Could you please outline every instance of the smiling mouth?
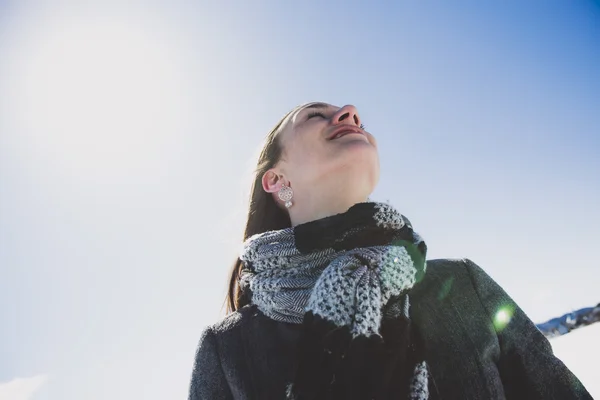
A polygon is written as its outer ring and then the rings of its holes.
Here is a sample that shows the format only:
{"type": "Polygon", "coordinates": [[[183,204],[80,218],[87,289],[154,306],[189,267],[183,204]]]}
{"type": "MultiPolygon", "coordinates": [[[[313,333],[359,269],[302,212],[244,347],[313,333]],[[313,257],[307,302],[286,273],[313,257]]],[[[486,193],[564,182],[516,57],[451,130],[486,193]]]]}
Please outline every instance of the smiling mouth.
{"type": "Polygon", "coordinates": [[[364,136],[364,134],[363,133],[353,129],[346,129],[348,130],[343,130],[337,133],[328,139],[329,140],[334,140],[350,134],[358,134],[364,136]]]}

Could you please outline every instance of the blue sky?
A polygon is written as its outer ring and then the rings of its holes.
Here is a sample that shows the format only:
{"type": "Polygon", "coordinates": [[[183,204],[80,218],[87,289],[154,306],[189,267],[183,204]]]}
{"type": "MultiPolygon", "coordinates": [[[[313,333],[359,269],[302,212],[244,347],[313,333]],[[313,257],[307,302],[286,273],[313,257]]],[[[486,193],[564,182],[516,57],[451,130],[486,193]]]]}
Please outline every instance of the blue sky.
{"type": "MultiPolygon", "coordinates": [[[[600,176],[600,5],[594,1],[440,2],[316,2],[237,2],[227,5],[180,1],[124,6],[112,1],[77,7],[60,2],[0,2],[0,190],[0,320],[3,326],[0,336],[0,383],[30,376],[39,387],[32,399],[184,398],[200,329],[220,318],[229,267],[239,248],[250,174],[262,138],[284,113],[299,103],[317,100],[339,105],[353,103],[380,144],[382,175],[373,199],[393,202],[428,242],[430,258],[469,257],[494,277],[534,320],[540,322],[576,308],[597,304],[600,176]]],[[[572,368],[585,374],[597,354],[576,349],[564,339],[559,343],[572,368]]]]}

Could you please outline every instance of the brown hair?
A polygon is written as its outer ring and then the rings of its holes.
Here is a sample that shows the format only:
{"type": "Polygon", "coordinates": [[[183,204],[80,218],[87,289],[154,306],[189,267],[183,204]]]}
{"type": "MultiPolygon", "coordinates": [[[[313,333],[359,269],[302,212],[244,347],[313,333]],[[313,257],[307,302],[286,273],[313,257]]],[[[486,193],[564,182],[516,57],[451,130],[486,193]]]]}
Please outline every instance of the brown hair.
{"type": "MultiPolygon", "coordinates": [[[[279,136],[290,116],[303,106],[301,105],[287,113],[266,136],[254,173],[254,178],[250,193],[249,209],[243,239],[244,241],[253,235],[271,230],[277,230],[292,226],[289,215],[284,209],[277,205],[271,194],[264,191],[262,187],[262,176],[280,161],[283,151],[279,136]]],[[[240,272],[243,264],[238,257],[234,262],[230,272],[228,292],[226,299],[226,314],[231,313],[249,303],[249,297],[240,289],[239,282],[240,272]]]]}

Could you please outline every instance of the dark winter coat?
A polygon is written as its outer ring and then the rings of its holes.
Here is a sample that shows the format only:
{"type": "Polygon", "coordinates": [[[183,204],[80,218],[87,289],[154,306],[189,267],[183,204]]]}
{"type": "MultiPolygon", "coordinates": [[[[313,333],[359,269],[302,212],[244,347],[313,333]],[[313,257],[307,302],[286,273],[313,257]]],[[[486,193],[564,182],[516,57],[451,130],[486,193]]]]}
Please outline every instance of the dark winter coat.
{"type": "MultiPolygon", "coordinates": [[[[529,399],[592,399],[578,379],[553,354],[550,344],[527,316],[498,285],[479,266],[467,259],[428,260],[426,278],[411,291],[411,318],[425,339],[427,359],[433,380],[431,397],[443,399],[529,399]]],[[[203,330],[196,356],[189,394],[189,400],[219,400],[223,399],[252,400],[285,399],[285,385],[291,380],[295,344],[300,334],[300,325],[277,322],[265,316],[253,305],[248,305],[203,330]]]]}

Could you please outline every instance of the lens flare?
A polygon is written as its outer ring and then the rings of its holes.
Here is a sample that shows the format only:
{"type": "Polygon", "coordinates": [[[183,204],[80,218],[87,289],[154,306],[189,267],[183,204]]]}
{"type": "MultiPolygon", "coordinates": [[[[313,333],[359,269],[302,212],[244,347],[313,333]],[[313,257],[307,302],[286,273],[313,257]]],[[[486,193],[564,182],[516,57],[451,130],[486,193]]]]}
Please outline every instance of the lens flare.
{"type": "Polygon", "coordinates": [[[495,329],[498,333],[504,330],[510,322],[511,319],[514,313],[514,306],[508,305],[500,308],[496,313],[494,319],[494,325],[495,329]]]}

